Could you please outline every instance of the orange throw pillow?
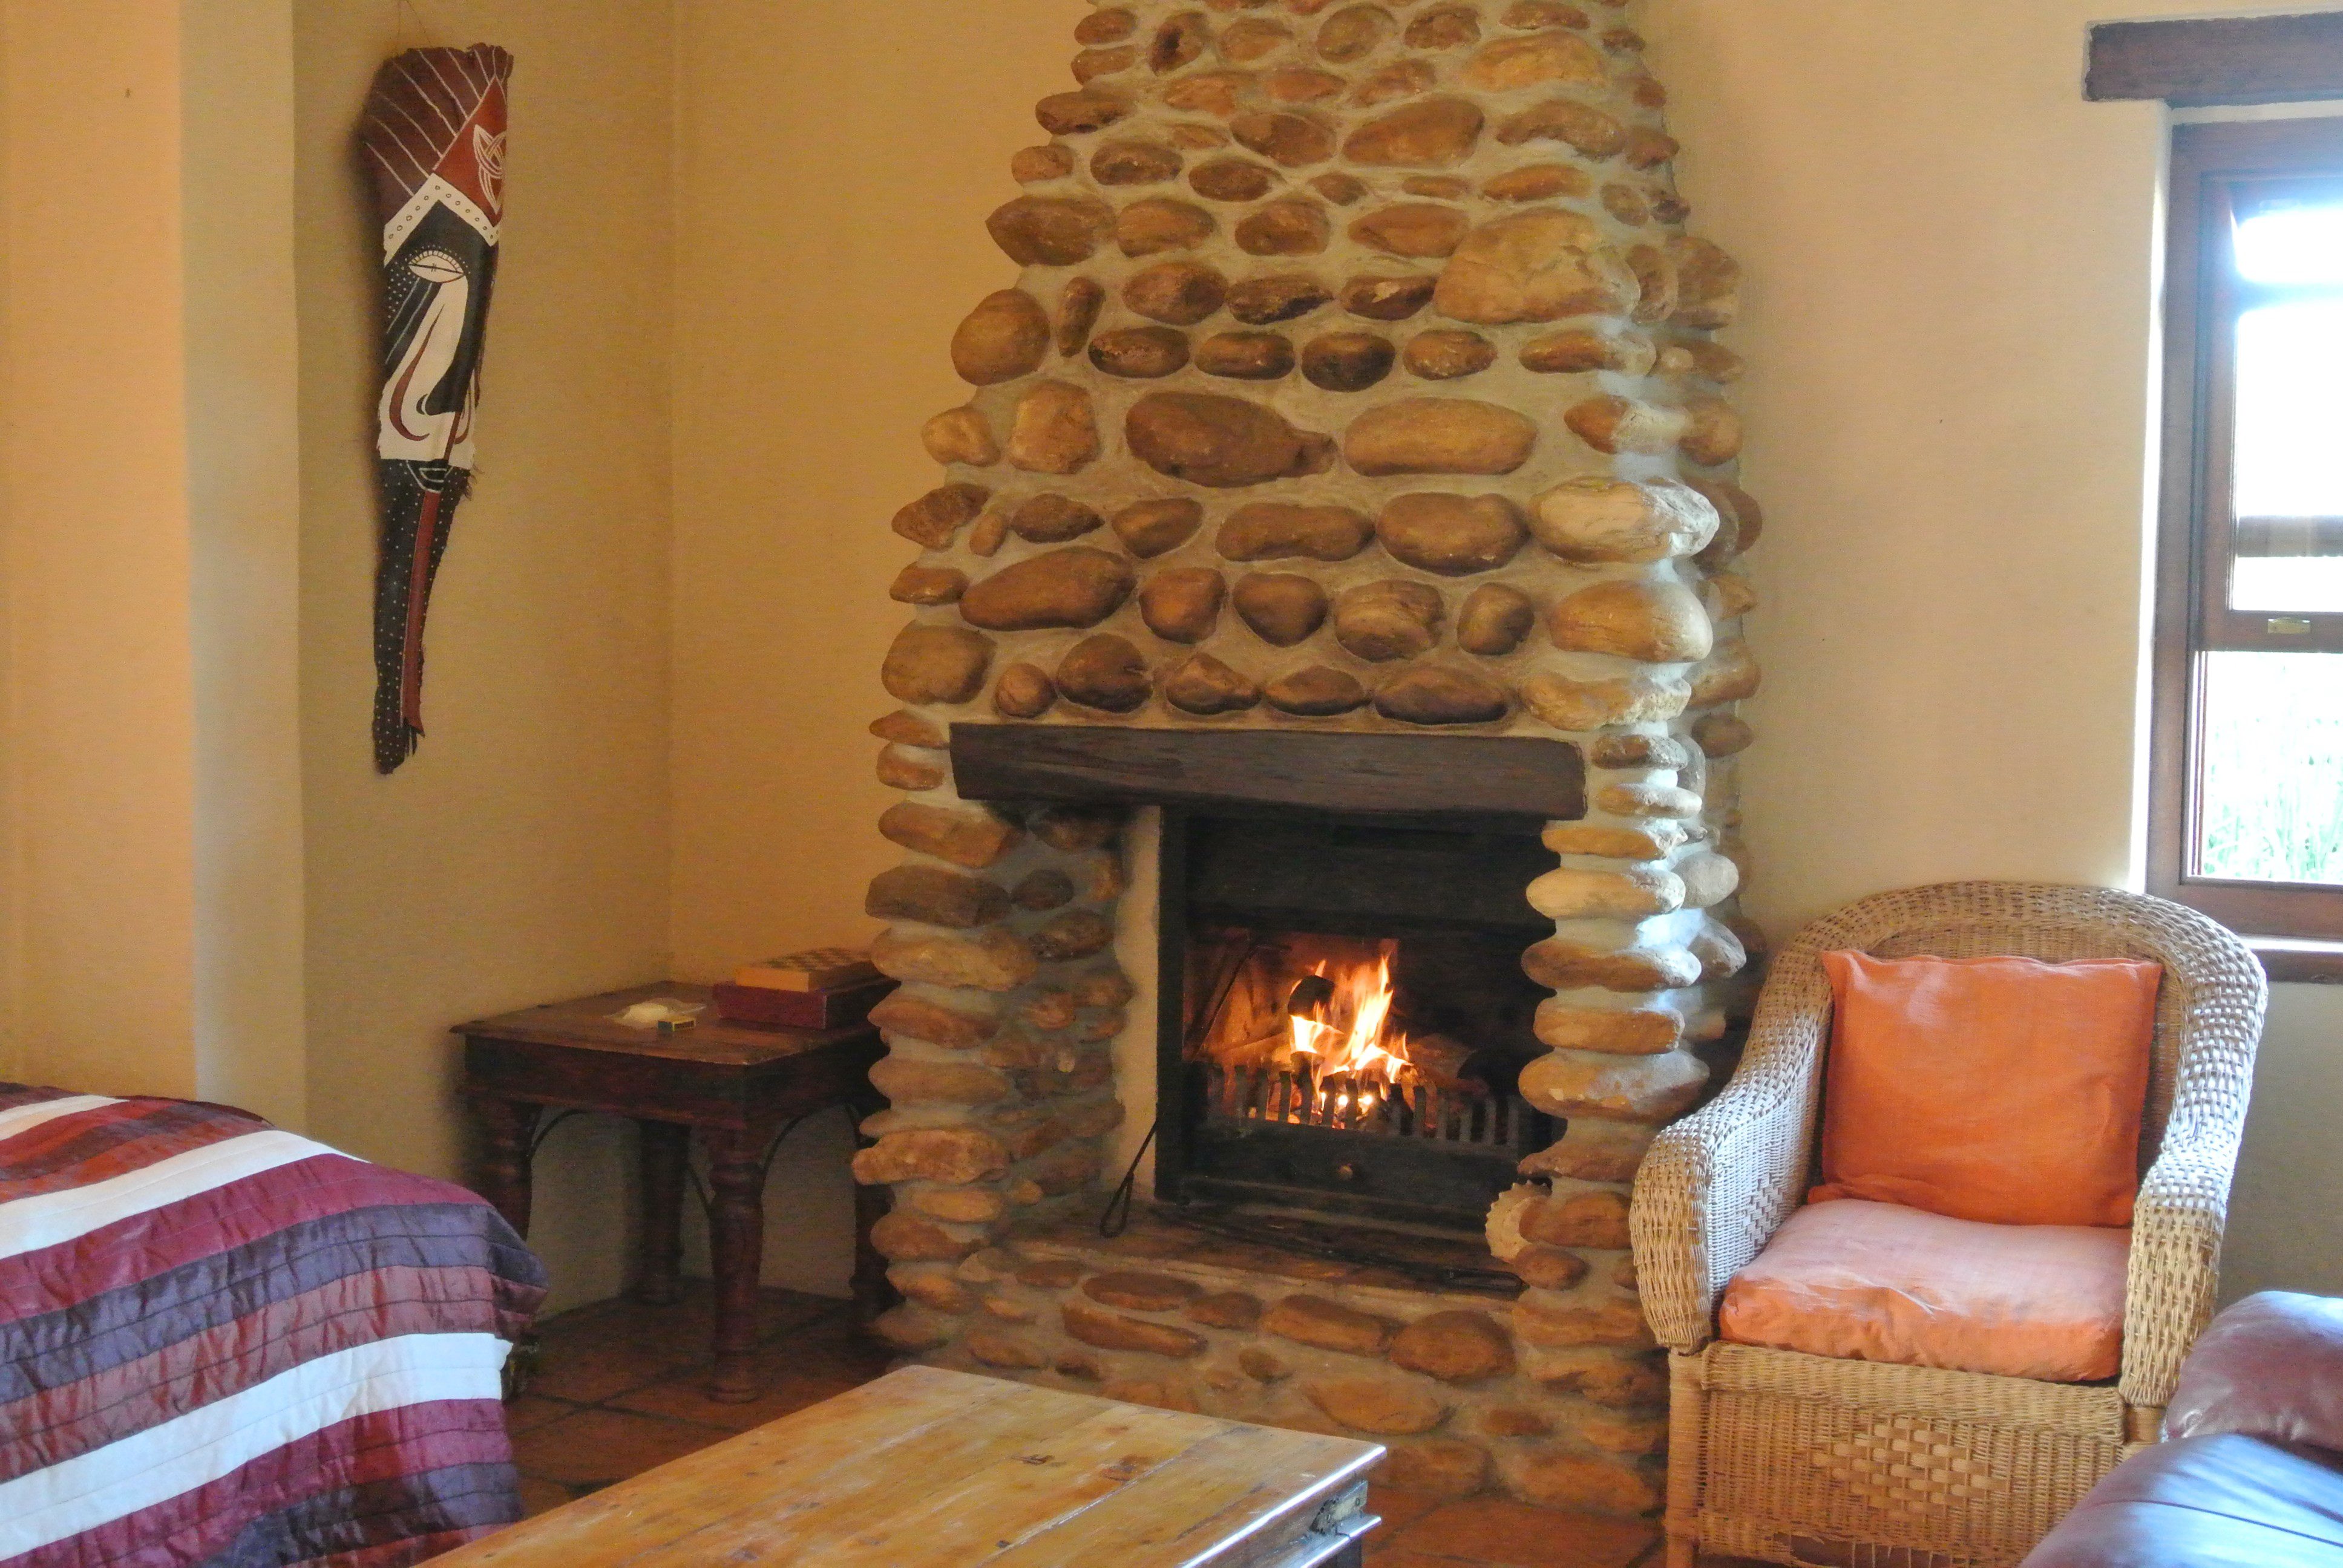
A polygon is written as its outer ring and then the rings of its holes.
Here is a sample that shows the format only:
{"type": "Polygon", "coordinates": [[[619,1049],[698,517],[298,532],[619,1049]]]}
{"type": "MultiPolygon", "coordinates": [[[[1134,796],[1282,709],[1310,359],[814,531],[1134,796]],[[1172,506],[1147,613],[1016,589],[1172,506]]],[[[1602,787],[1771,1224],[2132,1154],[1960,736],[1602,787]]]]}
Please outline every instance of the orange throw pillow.
{"type": "Polygon", "coordinates": [[[2147,960],[2092,960],[2054,964],[2024,958],[1881,960],[1861,952],[1830,951],[1819,956],[1835,991],[1835,1022],[1828,1051],[1822,1153],[1823,1181],[1809,1201],[1851,1198],[1900,1204],[1955,1218],[2004,1224],[2118,1226],[2130,1224],[2136,1193],[2139,1137],[2161,966],[2147,960]]]}

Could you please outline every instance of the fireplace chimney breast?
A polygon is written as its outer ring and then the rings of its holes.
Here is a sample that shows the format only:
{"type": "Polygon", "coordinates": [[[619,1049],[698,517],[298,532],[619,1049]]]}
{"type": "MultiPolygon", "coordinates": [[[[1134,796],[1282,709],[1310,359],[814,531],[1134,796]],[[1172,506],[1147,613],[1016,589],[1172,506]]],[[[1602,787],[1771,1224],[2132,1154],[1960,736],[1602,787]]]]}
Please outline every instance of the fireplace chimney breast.
{"type": "MultiPolygon", "coordinates": [[[[987,222],[1020,278],[972,304],[949,350],[971,395],[921,432],[942,476],[893,519],[919,552],[892,589],[913,613],[887,657],[880,777],[905,795],[880,824],[909,866],[873,884],[881,966],[905,984],[881,1009],[896,1102],[866,1123],[858,1176],[894,1186],[899,1306],[881,1327],[904,1350],[1076,1382],[1030,1321],[1016,1246],[1099,1191],[1105,1145],[1124,1116],[1110,1054],[1137,992],[1111,948],[1127,880],[1119,834],[1132,804],[1382,813],[1393,821],[1495,811],[1540,836],[1550,864],[1523,888],[1526,976],[1546,990],[1518,1093],[1564,1132],[1530,1154],[1489,1220],[1488,1244],[1525,1282],[1508,1328],[1565,1409],[1482,1421],[1495,1473],[1517,1496],[1634,1511],[1641,1458],[1601,1448],[1603,1391],[1653,1391],[1625,1248],[1626,1186],[1652,1131],[1698,1101],[1747,994],[1758,935],[1735,911],[1744,869],[1734,777],[1759,674],[1741,631],[1755,598],[1733,568],[1763,523],[1737,477],[1743,430],[1725,397],[1742,366],[1714,336],[1734,321],[1740,273],[1721,247],[1687,232],[1658,85],[1617,0],[1132,0],[1095,7],[1077,28],[1076,88],[1043,96],[1035,116],[1050,140],[1010,159],[1021,186],[987,222]]],[[[1253,1371],[1222,1402],[1242,1414],[1276,1382],[1253,1371]]],[[[1059,1244],[1035,1279],[1082,1277],[1059,1244]]]]}

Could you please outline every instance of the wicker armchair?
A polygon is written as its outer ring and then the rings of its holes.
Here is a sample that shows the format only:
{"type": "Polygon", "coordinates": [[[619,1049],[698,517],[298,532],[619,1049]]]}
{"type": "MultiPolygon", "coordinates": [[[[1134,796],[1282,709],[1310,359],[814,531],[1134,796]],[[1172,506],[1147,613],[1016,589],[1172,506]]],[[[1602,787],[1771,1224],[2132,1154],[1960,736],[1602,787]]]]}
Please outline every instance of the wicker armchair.
{"type": "Polygon", "coordinates": [[[1739,1070],[1715,1101],[1658,1136],[1635,1181],[1631,1230],[1643,1300],[1654,1332],[1673,1354],[1666,1532],[1670,1568],[1691,1568],[1698,1550],[1791,1563],[1902,1563],[1952,1568],[2014,1563],[2131,1448],[2153,1441],[2184,1355],[2212,1311],[2226,1206],[2268,993],[2260,966],[2236,936],[2196,912],[2157,899],[2097,889],[1981,882],[1945,884],[1867,898],[1807,928],[1775,959],[1739,1070]],[[1725,1283],[1754,1259],[1809,1187],[1832,999],[1817,954],[1855,949],[1884,956],[2136,957],[2162,963],[2117,1383],[2070,1384],[1816,1356],[1715,1342],[1715,1313],[1725,1283]]]}

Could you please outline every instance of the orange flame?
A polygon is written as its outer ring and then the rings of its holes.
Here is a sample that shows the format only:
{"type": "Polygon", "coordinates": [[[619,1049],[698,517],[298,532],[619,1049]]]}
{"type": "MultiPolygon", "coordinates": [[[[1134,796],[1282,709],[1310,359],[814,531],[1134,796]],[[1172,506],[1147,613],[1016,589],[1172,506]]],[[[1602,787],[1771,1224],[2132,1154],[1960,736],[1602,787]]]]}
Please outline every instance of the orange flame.
{"type": "MultiPolygon", "coordinates": [[[[1334,991],[1319,1019],[1290,1017],[1291,1055],[1310,1078],[1314,1091],[1326,1079],[1376,1081],[1386,1091],[1398,1084],[1409,1064],[1405,1034],[1388,1026],[1395,997],[1391,968],[1397,942],[1384,941],[1375,963],[1344,966],[1339,974],[1329,975],[1327,963],[1319,962],[1312,971],[1332,981],[1334,991]]],[[[1380,1097],[1372,1090],[1361,1090],[1358,1096],[1363,1109],[1380,1097]]]]}

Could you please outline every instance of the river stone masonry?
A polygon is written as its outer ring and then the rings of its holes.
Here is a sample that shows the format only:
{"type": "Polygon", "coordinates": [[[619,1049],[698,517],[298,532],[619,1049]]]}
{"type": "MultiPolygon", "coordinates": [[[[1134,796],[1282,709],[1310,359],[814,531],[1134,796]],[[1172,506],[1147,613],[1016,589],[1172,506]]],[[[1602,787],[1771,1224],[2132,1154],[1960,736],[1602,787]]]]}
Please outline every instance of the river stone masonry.
{"type": "Polygon", "coordinates": [[[1391,1450],[1378,1476],[1404,1489],[1454,1497],[1494,1489],[1536,1503],[1634,1515],[1658,1507],[1664,1484],[1665,1368],[1634,1302],[1632,1266],[1624,1249],[1592,1249],[1582,1254],[1593,1282],[1565,1308],[1542,1303],[1535,1291],[1517,1301],[1423,1285],[1391,1271],[1293,1255],[1141,1220],[1114,1241],[1077,1224],[1025,1231],[967,1257],[947,1276],[964,1299],[956,1314],[928,1307],[900,1309],[891,1325],[898,1342],[932,1363],[1182,1411],[1373,1440],[1391,1450]]]}
{"type": "MultiPolygon", "coordinates": [[[[1259,1326],[1198,1322],[1183,1305],[1135,1317],[1071,1282],[1045,1304],[998,1259],[1092,1187],[1121,1111],[1109,1052],[1134,990],[1111,953],[1124,879],[1116,813],[962,802],[950,784],[948,726],[990,721],[1562,737],[1584,751],[1590,811],[1545,829],[1556,866],[1525,891],[1555,931],[1524,953],[1525,971],[1552,990],[1521,1092],[1568,1127],[1490,1214],[1489,1245],[1526,1283],[1500,1326],[1516,1342],[1609,1366],[1626,1387],[1646,1341],[1623,1267],[1628,1186],[1652,1133],[1702,1096],[1758,938],[1734,911],[1745,870],[1734,776],[1759,673],[1741,630],[1755,596],[1733,565],[1760,533],[1762,510],[1736,481],[1742,427],[1725,396],[1742,366],[1715,335],[1734,320],[1740,272],[1720,247],[1686,231],[1658,85],[1612,0],[1137,0],[1095,8],[1076,28],[1075,85],[1036,106],[1046,141],[1010,159],[1020,193],[987,220],[1019,281],[973,302],[949,350],[971,395],[921,432],[943,475],[892,520],[919,552],[891,589],[912,611],[881,672],[900,708],[874,723],[881,780],[905,793],[880,826],[910,857],[870,886],[880,968],[906,983],[874,1015],[891,1049],[872,1075],[892,1107],[870,1121],[857,1176],[896,1189],[876,1240],[907,1300],[882,1326],[905,1351],[1036,1378],[1064,1377],[1054,1345],[1030,1368],[976,1355],[1011,1338],[996,1300],[1033,1307],[1057,1335],[1121,1334],[1133,1343],[1098,1351],[1186,1363],[1221,1344],[1276,1339],[1259,1326]]],[[[1539,1442],[1587,1462],[1529,1473],[1495,1449],[1475,1482],[1537,1500],[1636,1512],[1656,1502],[1611,1473],[1644,1474],[1596,1415],[1549,1409],[1539,1442]]],[[[1201,1382],[1206,1408],[1365,1432],[1366,1394],[1303,1402],[1201,1382]]],[[[1370,1381],[1405,1422],[1451,1398],[1370,1381]]]]}

